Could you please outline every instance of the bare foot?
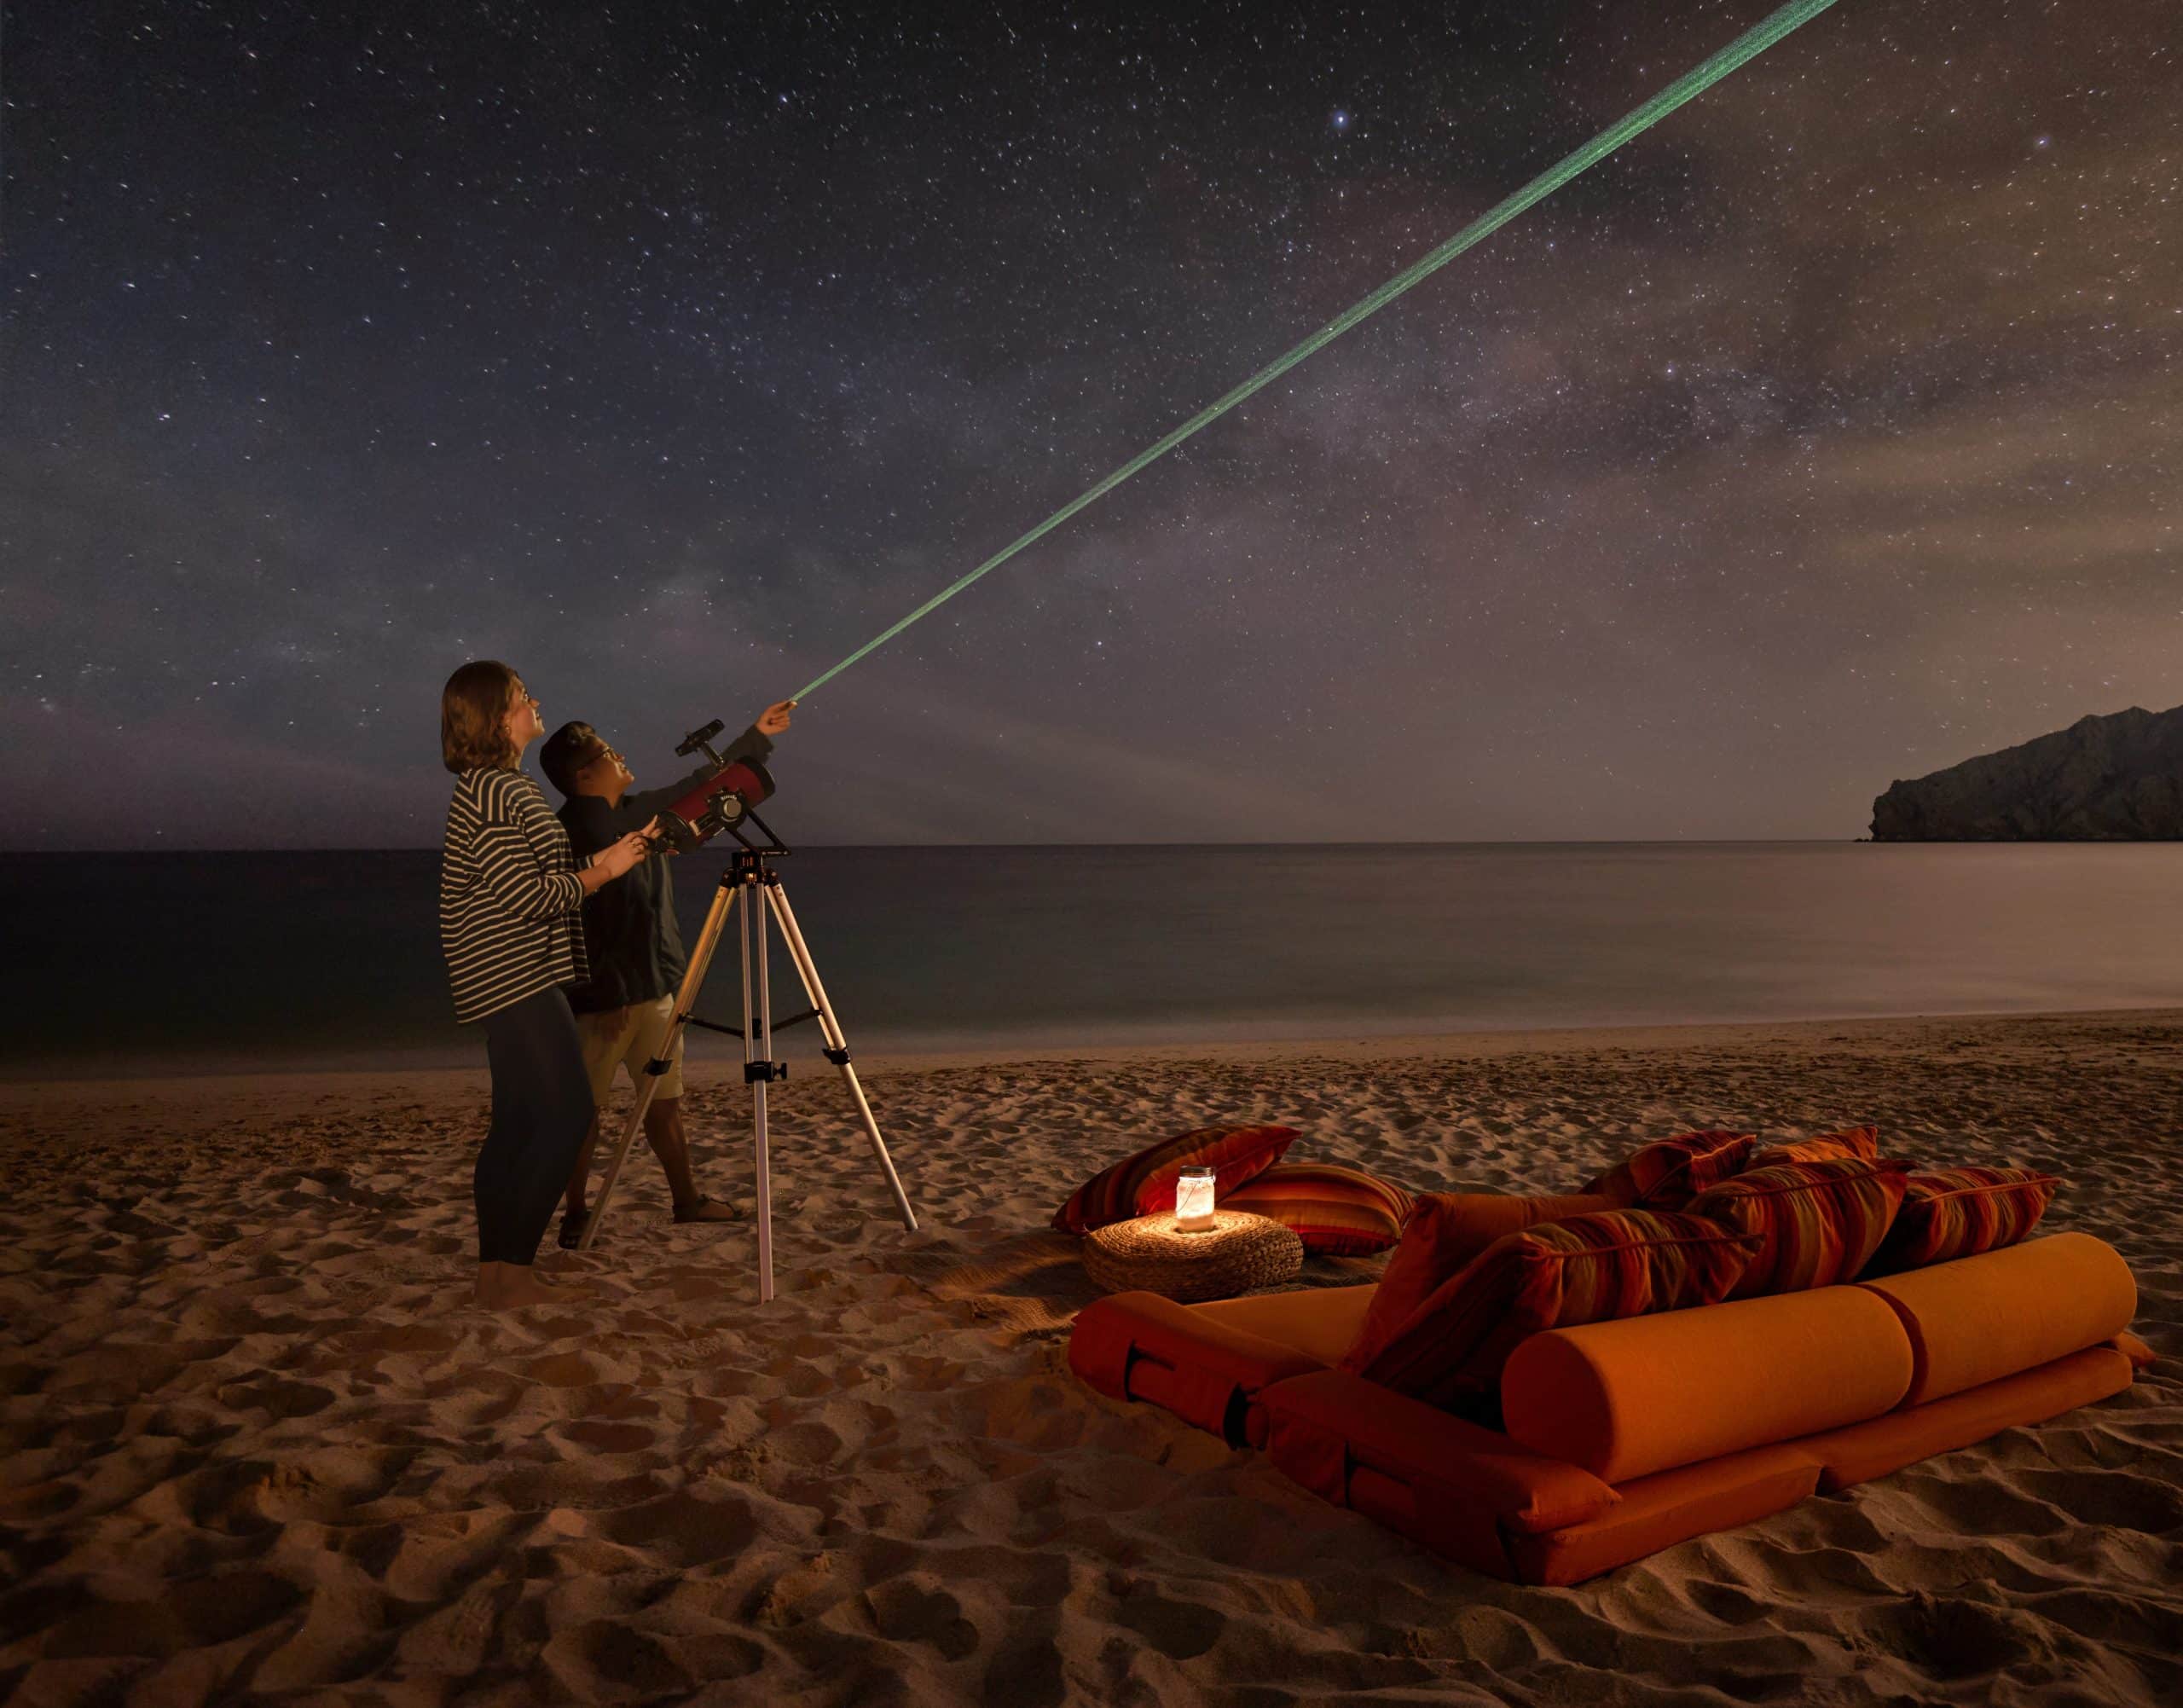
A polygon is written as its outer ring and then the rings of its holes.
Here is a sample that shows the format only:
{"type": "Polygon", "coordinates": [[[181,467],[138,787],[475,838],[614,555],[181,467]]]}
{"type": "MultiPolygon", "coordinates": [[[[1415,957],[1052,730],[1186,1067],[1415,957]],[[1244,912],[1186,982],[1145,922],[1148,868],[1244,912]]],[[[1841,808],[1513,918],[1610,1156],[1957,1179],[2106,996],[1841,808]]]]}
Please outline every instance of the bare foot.
{"type": "Polygon", "coordinates": [[[503,1311],[545,1304],[570,1303],[579,1290],[545,1280],[529,1265],[503,1263],[480,1264],[475,1295],[476,1302],[486,1309],[503,1311]]]}
{"type": "Polygon", "coordinates": [[[678,1223],[709,1222],[727,1222],[740,1219],[735,1207],[728,1202],[709,1197],[701,1197],[692,1206],[675,1207],[673,1219],[678,1223]]]}

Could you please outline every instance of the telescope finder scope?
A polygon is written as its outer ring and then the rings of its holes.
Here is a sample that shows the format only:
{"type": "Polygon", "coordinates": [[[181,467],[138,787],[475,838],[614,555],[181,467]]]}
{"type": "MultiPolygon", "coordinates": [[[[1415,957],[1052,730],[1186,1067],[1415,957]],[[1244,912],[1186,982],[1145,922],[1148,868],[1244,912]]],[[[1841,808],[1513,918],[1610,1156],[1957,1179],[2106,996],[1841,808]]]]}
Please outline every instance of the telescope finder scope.
{"type": "Polygon", "coordinates": [[[724,727],[723,721],[716,719],[700,728],[688,732],[675,750],[676,756],[687,756],[701,749],[706,750],[709,757],[718,757],[710,753],[709,744],[721,734],[724,727]]]}

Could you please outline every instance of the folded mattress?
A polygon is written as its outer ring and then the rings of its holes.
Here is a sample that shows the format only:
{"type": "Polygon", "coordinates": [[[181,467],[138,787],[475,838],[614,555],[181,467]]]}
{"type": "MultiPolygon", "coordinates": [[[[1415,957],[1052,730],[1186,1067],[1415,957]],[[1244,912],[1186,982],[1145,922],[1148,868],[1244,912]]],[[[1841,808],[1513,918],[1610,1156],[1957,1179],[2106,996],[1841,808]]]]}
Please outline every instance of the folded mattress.
{"type": "Polygon", "coordinates": [[[1338,1362],[1361,1324],[1375,1283],[1346,1288],[1303,1289],[1187,1306],[1148,1292],[1118,1293],[1096,1301],[1079,1314],[1069,1343],[1069,1364],[1081,1381],[1114,1398],[1145,1401],[1239,1446],[1264,1445],[1265,1421],[1259,1398],[1273,1383],[1323,1369],[1338,1362]]]}

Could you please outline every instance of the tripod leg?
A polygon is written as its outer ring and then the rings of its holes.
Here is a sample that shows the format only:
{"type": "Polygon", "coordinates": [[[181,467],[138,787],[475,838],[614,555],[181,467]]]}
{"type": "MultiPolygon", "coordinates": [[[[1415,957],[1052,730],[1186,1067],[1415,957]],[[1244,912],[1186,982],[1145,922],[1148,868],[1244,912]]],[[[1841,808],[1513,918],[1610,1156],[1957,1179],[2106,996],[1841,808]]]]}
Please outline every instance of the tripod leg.
{"type": "Polygon", "coordinates": [[[829,1057],[839,1068],[853,1098],[873,1151],[895,1198],[906,1230],[918,1230],[916,1218],[888,1152],[877,1122],[850,1061],[845,1036],[825,994],[816,968],[783,888],[777,883],[766,890],[811,1005],[818,1013],[829,1057]]]}
{"type": "MultiPolygon", "coordinates": [[[[669,1027],[660,1045],[656,1062],[662,1066],[671,1057],[675,1041],[694,1009],[712,956],[738,892],[725,884],[717,890],[677,995],[669,1027]]],[[[623,1131],[606,1163],[597,1198],[579,1242],[579,1249],[588,1251],[595,1241],[627,1156],[641,1128],[659,1084],[660,1074],[647,1071],[636,1088],[636,1100],[623,1131]]]]}
{"type": "Polygon", "coordinates": [[[765,909],[752,900],[738,915],[742,955],[746,1078],[751,1090],[760,1303],[769,1302],[774,1295],[772,1244],[769,1158],[767,1124],[767,1091],[773,1070],[770,1054],[770,1022],[765,909]],[[755,928],[756,1006],[753,1001],[754,924],[755,928]]]}

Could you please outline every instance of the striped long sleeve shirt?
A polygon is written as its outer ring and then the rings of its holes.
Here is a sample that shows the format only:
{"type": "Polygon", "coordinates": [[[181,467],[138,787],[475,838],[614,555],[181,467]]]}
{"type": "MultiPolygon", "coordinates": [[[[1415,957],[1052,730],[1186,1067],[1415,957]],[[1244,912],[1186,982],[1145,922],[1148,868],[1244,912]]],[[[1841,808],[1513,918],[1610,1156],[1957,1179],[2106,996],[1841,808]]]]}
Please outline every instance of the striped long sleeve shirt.
{"type": "Polygon", "coordinates": [[[475,1022],[544,989],[580,981],[588,976],[580,912],[584,895],[569,838],[535,780],[520,770],[474,768],[459,774],[445,830],[440,891],[441,931],[458,1023],[475,1022]]]}

